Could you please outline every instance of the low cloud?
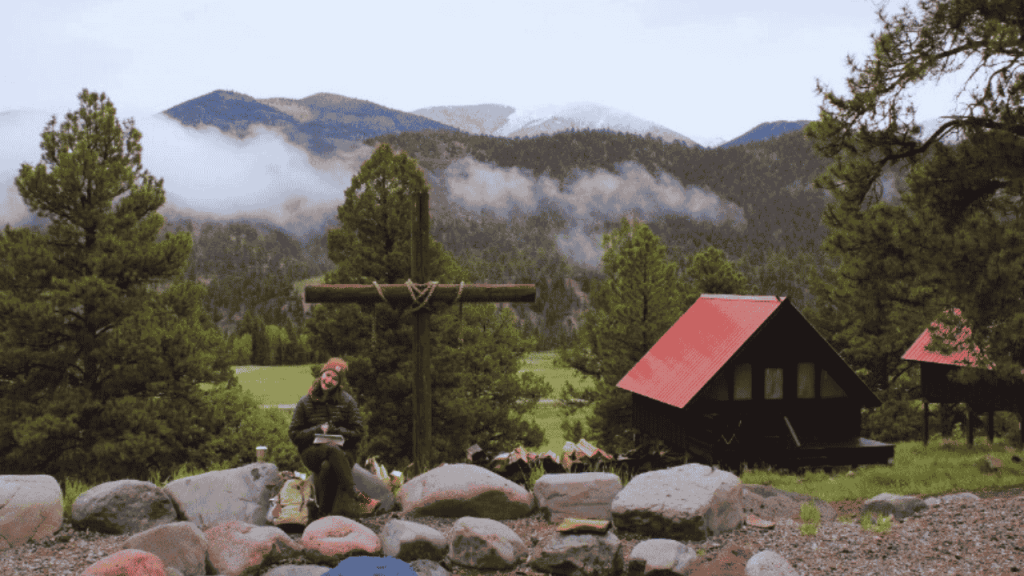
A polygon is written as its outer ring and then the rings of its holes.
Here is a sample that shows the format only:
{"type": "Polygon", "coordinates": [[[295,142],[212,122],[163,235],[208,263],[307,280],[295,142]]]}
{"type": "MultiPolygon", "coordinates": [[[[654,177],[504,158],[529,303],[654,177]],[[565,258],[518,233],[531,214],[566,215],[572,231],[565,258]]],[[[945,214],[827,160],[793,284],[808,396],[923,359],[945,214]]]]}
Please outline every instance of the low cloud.
{"type": "MultiPolygon", "coordinates": [[[[211,127],[189,128],[164,115],[131,115],[118,112],[119,121],[132,116],[142,135],[142,166],[157,178],[163,178],[166,203],[159,211],[167,217],[187,217],[197,220],[235,218],[271,222],[303,237],[319,231],[325,213],[333,214],[344,199],[343,193],[362,164],[372,153],[373,149],[359,143],[324,160],[311,155],[279,134],[261,126],[255,126],[245,139],[236,138],[211,127]]],[[[4,144],[0,151],[0,189],[5,191],[0,219],[0,225],[24,226],[30,223],[30,214],[12,182],[22,162],[35,166],[40,162],[41,134],[52,113],[41,111],[23,111],[0,115],[0,133],[4,144]]],[[[58,127],[64,116],[65,111],[58,113],[58,127]]]]}
{"type": "Polygon", "coordinates": [[[578,173],[561,188],[556,180],[546,176],[534,178],[529,171],[521,168],[502,168],[479,162],[468,156],[451,164],[444,173],[449,200],[467,209],[479,212],[490,210],[503,218],[514,212],[531,213],[555,208],[572,222],[556,239],[559,250],[573,261],[591,267],[597,267],[603,252],[599,234],[593,230],[594,224],[616,220],[627,215],[648,221],[669,214],[684,215],[703,220],[745,222],[741,208],[700,187],[684,187],[673,177],[663,172],[654,176],[636,162],[625,162],[616,166],[616,174],[600,169],[587,173],[578,173]]]}

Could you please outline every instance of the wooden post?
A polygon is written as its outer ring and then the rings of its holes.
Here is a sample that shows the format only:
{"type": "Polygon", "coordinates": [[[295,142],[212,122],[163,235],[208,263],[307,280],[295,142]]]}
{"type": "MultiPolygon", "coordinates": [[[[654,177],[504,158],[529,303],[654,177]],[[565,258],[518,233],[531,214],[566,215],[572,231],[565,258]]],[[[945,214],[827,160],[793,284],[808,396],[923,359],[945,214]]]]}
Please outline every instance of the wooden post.
{"type": "Polygon", "coordinates": [[[924,433],[923,446],[927,447],[929,436],[928,419],[929,421],[929,411],[928,402],[925,398],[923,403],[924,413],[924,433]]]}
{"type": "MultiPolygon", "coordinates": [[[[421,474],[430,469],[433,454],[431,422],[431,387],[429,369],[429,312],[425,307],[414,312],[413,361],[413,449],[415,474],[421,474]]],[[[428,244],[429,220],[429,197],[423,193],[415,193],[413,212],[411,241],[411,277],[414,283],[422,284],[426,282],[426,251],[428,244]]]]}
{"type": "Polygon", "coordinates": [[[973,410],[969,404],[966,406],[965,419],[967,426],[967,431],[968,445],[973,447],[974,441],[974,425],[973,410]]]}

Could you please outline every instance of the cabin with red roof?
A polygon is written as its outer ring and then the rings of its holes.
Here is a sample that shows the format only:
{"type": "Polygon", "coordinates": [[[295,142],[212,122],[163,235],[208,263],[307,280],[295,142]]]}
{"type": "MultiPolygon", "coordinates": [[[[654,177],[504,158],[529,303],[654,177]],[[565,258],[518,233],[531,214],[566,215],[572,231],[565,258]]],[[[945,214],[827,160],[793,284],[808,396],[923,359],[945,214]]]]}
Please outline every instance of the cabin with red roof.
{"type": "MultiPolygon", "coordinates": [[[[943,409],[949,404],[967,403],[968,408],[967,418],[973,425],[975,414],[987,412],[987,434],[990,444],[994,438],[994,413],[998,410],[1014,410],[1024,406],[1024,383],[1002,382],[992,376],[991,367],[979,349],[967,350],[960,344],[971,334],[968,327],[957,331],[936,320],[932,325],[940,337],[944,338],[953,347],[958,349],[948,355],[925,349],[932,343],[932,333],[927,327],[905,353],[901,359],[920,363],[921,396],[924,401],[924,431],[923,445],[927,445],[929,433],[929,403],[939,403],[943,409]],[[979,370],[980,380],[973,384],[963,384],[951,381],[950,376],[954,371],[962,368],[979,370]]],[[[973,446],[974,436],[974,425],[966,426],[968,443],[973,446]]],[[[961,316],[960,309],[952,309],[953,314],[961,316]]],[[[1024,433],[1020,439],[1024,443],[1024,433]]]]}
{"type": "Polygon", "coordinates": [[[738,469],[743,465],[767,464],[779,468],[821,467],[893,463],[894,446],[861,437],[861,408],[881,406],[881,402],[786,297],[704,294],[692,305],[616,386],[632,393],[633,425],[643,433],[704,461],[738,469]]]}

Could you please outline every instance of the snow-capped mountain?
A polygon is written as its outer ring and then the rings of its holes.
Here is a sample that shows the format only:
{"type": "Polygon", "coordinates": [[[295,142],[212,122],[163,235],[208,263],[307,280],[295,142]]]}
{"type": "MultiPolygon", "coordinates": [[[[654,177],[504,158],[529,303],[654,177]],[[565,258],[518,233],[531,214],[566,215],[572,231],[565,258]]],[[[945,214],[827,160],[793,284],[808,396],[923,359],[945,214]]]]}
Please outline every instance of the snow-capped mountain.
{"type": "Polygon", "coordinates": [[[553,105],[520,109],[494,104],[487,104],[471,106],[441,106],[418,109],[410,112],[468,132],[505,137],[528,137],[559,132],[574,129],[581,130],[586,129],[607,130],[644,135],[649,133],[668,142],[679,140],[691,147],[700,147],[698,143],[686,136],[653,122],[613,108],[589,102],[577,102],[561,105],[553,105]]]}

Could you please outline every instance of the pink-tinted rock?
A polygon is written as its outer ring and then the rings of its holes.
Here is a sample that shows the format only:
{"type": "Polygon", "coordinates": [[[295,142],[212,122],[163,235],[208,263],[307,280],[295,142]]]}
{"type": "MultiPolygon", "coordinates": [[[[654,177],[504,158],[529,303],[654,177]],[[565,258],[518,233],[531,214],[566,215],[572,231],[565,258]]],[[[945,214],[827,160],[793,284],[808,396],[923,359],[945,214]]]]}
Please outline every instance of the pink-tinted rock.
{"type": "Polygon", "coordinates": [[[159,557],[151,553],[140,550],[126,549],[117,552],[98,561],[90,566],[83,572],[81,576],[166,576],[164,564],[159,557]]]}
{"type": "Polygon", "coordinates": [[[277,527],[257,526],[237,521],[229,521],[217,525],[203,532],[209,545],[208,555],[210,563],[217,572],[225,576],[239,576],[256,572],[259,568],[281,560],[300,556],[303,548],[293,541],[284,531],[277,527]]]}
{"type": "Polygon", "coordinates": [[[40,541],[52,535],[61,527],[63,520],[62,492],[59,483],[50,475],[0,475],[0,551],[21,545],[30,540],[40,541]]]}
{"type": "Polygon", "coordinates": [[[306,527],[303,533],[302,540],[306,556],[310,560],[319,563],[323,562],[334,563],[351,556],[380,554],[382,547],[381,540],[371,529],[353,520],[339,516],[328,516],[315,521],[306,527]]]}

